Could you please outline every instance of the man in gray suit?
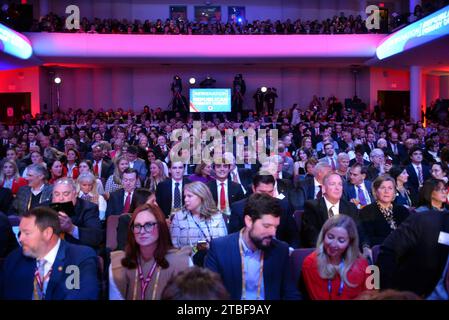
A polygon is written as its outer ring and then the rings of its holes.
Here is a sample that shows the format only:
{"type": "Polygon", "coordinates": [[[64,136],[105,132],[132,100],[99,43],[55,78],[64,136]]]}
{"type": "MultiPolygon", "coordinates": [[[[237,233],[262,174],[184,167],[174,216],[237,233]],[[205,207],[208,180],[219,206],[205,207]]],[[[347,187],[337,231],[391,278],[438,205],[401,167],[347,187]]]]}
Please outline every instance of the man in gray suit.
{"type": "Polygon", "coordinates": [[[41,164],[33,164],[27,167],[27,175],[25,178],[28,182],[28,186],[24,186],[20,188],[13,202],[9,214],[22,215],[29,210],[40,205],[42,203],[51,200],[52,196],[52,186],[45,183],[47,179],[47,169],[41,164]]]}

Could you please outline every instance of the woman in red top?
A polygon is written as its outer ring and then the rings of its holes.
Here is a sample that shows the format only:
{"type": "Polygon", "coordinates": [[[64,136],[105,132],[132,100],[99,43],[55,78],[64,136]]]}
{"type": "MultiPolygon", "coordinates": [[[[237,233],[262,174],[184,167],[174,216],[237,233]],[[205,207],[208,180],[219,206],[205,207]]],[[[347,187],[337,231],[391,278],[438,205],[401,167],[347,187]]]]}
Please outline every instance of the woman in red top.
{"type": "Polygon", "coordinates": [[[67,163],[65,167],[67,171],[67,177],[69,177],[75,180],[78,178],[79,174],[78,164],[77,163],[79,159],[79,154],[75,149],[71,148],[69,148],[66,155],[67,159],[67,163]]]}
{"type": "Polygon", "coordinates": [[[357,229],[354,221],[348,215],[338,215],[328,219],[321,230],[317,243],[317,249],[305,259],[302,268],[302,275],[309,297],[313,300],[347,300],[354,299],[367,289],[365,283],[368,276],[366,272],[368,264],[365,258],[363,258],[359,250],[359,243],[357,229]]]}
{"type": "Polygon", "coordinates": [[[63,177],[67,177],[67,170],[63,164],[62,161],[58,159],[49,164],[49,170],[50,178],[48,182],[48,183],[52,185],[57,180],[63,177]]]}
{"type": "Polygon", "coordinates": [[[13,195],[16,195],[20,187],[28,185],[27,180],[21,177],[20,177],[18,168],[16,162],[12,160],[5,159],[2,163],[0,170],[0,187],[11,189],[13,195]]]}

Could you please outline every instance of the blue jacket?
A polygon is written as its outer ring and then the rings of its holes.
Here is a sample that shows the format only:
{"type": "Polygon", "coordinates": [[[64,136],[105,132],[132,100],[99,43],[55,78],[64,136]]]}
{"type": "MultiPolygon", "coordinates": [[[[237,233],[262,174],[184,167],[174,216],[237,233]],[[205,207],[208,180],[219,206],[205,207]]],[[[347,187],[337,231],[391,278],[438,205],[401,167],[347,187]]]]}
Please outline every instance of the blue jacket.
{"type": "MultiPolygon", "coordinates": [[[[210,248],[205,259],[205,267],[220,274],[224,284],[230,295],[231,299],[240,301],[242,292],[242,282],[241,259],[239,251],[239,232],[224,237],[213,239],[210,244],[210,248]]],[[[264,263],[263,276],[265,295],[265,300],[298,300],[302,297],[295,287],[290,274],[289,252],[288,245],[284,242],[273,239],[271,247],[264,253],[264,263]]]]}
{"type": "MultiPolygon", "coordinates": [[[[98,299],[99,293],[99,284],[97,276],[97,257],[93,249],[85,246],[71,244],[61,239],[61,243],[56,258],[52,267],[52,271],[46,292],[45,300],[91,300],[98,299]],[[73,279],[76,272],[71,271],[68,267],[73,265],[79,268],[79,289],[75,289],[67,288],[66,281],[70,285],[75,283],[73,279]]],[[[34,274],[36,266],[36,259],[24,256],[21,248],[18,248],[7,257],[4,263],[0,277],[0,299],[7,300],[31,300],[33,296],[33,288],[34,274]]]]}

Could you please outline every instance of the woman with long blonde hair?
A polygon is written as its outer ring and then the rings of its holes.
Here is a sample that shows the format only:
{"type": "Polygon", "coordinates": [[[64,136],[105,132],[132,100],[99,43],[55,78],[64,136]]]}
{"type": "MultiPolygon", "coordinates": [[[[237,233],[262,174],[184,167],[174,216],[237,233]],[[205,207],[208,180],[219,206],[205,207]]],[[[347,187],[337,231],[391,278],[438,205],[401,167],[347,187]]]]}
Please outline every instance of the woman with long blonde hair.
{"type": "Polygon", "coordinates": [[[330,217],[324,224],[318,237],[316,250],[305,258],[302,268],[302,274],[307,293],[312,300],[345,300],[354,299],[361,293],[366,290],[365,282],[366,284],[368,262],[361,254],[359,248],[359,239],[356,225],[352,218],[346,215],[343,214],[330,217]]]}
{"type": "Polygon", "coordinates": [[[155,192],[158,184],[163,181],[168,177],[165,175],[164,166],[161,160],[156,160],[151,162],[149,167],[148,176],[145,182],[145,187],[149,189],[151,192],[155,192]]]}

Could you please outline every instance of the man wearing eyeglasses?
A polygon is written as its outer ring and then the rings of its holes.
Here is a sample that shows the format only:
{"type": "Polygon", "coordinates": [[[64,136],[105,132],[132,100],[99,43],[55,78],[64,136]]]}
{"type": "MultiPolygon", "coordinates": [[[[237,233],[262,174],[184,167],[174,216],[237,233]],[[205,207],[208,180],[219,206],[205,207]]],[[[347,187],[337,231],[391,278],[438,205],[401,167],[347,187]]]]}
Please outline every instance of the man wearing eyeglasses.
{"type": "MultiPolygon", "coordinates": [[[[59,211],[58,214],[61,230],[64,234],[65,240],[72,243],[86,245],[91,247],[97,249],[103,240],[103,233],[99,216],[99,210],[97,205],[77,197],[76,186],[75,182],[69,178],[61,178],[54,183],[52,195],[52,203],[63,203],[72,202],[74,207],[74,212],[72,216],[69,216],[70,213],[59,211]]],[[[50,203],[46,203],[45,205],[50,205],[50,203]]]]}

